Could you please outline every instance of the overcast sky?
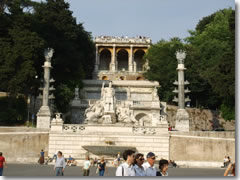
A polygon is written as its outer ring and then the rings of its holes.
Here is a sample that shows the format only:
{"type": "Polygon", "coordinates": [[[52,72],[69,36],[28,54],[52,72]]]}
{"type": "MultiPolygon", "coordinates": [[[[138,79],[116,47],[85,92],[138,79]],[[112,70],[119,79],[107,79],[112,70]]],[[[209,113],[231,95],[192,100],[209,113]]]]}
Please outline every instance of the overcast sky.
{"type": "Polygon", "coordinates": [[[70,3],[70,8],[79,23],[83,23],[86,31],[92,32],[93,36],[105,35],[114,36],[131,36],[129,37],[140,35],[150,37],[154,43],[161,39],[167,39],[174,37],[186,38],[189,35],[188,30],[193,30],[200,19],[213,13],[221,9],[231,7],[235,10],[235,4],[234,0],[64,0],[70,3]]]}

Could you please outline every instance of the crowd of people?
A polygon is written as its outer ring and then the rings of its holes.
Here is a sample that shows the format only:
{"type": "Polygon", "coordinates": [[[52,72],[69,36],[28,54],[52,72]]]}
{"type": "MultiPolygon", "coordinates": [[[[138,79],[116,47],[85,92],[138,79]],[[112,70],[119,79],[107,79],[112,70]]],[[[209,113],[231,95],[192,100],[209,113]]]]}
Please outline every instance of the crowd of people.
{"type": "MultiPolygon", "coordinates": [[[[131,149],[124,151],[122,156],[124,161],[120,164],[120,153],[118,153],[117,158],[118,164],[115,175],[118,176],[168,176],[168,168],[170,164],[174,167],[177,167],[177,165],[174,161],[170,160],[163,159],[161,158],[158,164],[158,168],[155,167],[156,156],[153,152],[149,152],[146,157],[146,163],[143,153],[137,153],[131,149]]],[[[77,162],[70,155],[69,158],[64,158],[64,157],[61,151],[57,151],[51,159],[55,159],[55,163],[54,170],[57,176],[64,176],[64,171],[66,166],[76,166],[77,162]]],[[[96,173],[103,177],[105,173],[108,173],[108,169],[106,165],[107,164],[103,156],[100,160],[94,159],[96,160],[91,161],[89,156],[87,155],[82,167],[83,171],[83,176],[89,176],[90,171],[90,167],[95,165],[97,166],[96,173]]],[[[235,176],[235,163],[231,163],[230,157],[224,157],[224,167],[227,167],[225,171],[224,176],[235,176]]],[[[7,168],[7,164],[5,159],[0,151],[0,177],[3,173],[3,168],[7,168]]],[[[42,164],[44,163],[44,152],[42,149],[40,153],[39,163],[42,164]]]]}

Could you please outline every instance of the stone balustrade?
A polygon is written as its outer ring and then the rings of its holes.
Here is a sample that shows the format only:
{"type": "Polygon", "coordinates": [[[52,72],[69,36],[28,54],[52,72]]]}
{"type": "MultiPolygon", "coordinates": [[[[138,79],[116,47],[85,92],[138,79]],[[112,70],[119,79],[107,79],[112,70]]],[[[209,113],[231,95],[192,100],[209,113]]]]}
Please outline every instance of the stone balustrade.
{"type": "Polygon", "coordinates": [[[95,42],[104,43],[140,43],[144,44],[148,43],[149,44],[151,43],[151,39],[143,36],[133,37],[130,38],[126,36],[127,37],[120,37],[104,36],[100,36],[95,38],[95,42]]]}

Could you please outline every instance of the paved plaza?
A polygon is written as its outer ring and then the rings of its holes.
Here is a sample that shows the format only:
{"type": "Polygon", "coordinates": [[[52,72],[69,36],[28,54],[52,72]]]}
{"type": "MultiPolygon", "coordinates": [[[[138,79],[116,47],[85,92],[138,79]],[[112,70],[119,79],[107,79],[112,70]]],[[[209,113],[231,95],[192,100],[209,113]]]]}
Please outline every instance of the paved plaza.
{"type": "MultiPolygon", "coordinates": [[[[8,168],[4,169],[4,176],[55,176],[55,172],[53,170],[53,165],[48,165],[28,164],[8,164],[8,168]]],[[[169,168],[168,172],[170,177],[171,176],[223,176],[225,169],[217,168],[169,168]]],[[[82,176],[83,173],[81,167],[71,167],[67,166],[64,175],[67,176],[82,176]]],[[[116,168],[110,166],[108,173],[104,175],[107,176],[115,176],[115,174],[116,168]]],[[[96,167],[91,167],[90,172],[90,176],[98,176],[98,174],[96,174],[96,167]]]]}

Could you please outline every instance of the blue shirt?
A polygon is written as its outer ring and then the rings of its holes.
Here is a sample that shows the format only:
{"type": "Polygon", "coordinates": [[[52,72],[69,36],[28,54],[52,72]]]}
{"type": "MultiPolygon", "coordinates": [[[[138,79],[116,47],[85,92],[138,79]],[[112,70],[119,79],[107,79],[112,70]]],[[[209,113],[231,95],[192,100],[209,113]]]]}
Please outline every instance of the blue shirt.
{"type": "Polygon", "coordinates": [[[44,157],[44,152],[40,152],[41,157],[44,157]]]}

